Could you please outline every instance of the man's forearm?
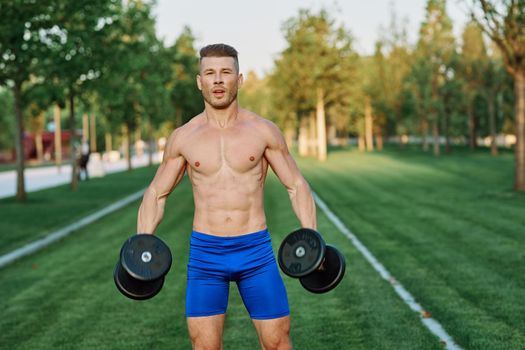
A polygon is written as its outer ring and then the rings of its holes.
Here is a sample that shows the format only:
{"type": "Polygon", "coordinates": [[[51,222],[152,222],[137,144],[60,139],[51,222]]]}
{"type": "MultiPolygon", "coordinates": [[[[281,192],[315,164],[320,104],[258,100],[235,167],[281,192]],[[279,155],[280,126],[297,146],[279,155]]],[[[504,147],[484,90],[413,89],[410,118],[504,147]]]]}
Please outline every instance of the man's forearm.
{"type": "Polygon", "coordinates": [[[140,207],[138,212],[137,227],[137,233],[144,233],[153,234],[161,221],[163,216],[165,203],[165,196],[159,197],[156,192],[152,189],[148,188],[145,193],[140,207]]]}
{"type": "Polygon", "coordinates": [[[300,180],[293,188],[288,190],[293,209],[300,222],[301,227],[306,228],[317,229],[316,213],[316,209],[315,204],[310,188],[305,180],[300,180]]]}

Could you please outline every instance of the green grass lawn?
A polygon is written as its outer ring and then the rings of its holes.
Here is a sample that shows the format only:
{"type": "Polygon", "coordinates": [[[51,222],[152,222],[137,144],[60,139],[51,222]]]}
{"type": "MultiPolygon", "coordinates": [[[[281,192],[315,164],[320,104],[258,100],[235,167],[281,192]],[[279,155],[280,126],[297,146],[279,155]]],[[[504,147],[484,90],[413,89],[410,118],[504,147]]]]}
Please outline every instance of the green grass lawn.
{"type": "Polygon", "coordinates": [[[122,172],[108,175],[102,178],[93,178],[88,181],[79,182],[79,190],[73,193],[68,185],[64,185],[29,193],[27,201],[23,203],[17,202],[14,197],[0,199],[0,229],[2,233],[0,237],[0,254],[4,254],[44,236],[108,205],[136,191],[145,188],[154,175],[156,167],[144,167],[136,169],[131,172],[122,172]]]}
{"type": "Polygon", "coordinates": [[[525,195],[513,193],[513,161],[511,153],[494,159],[484,152],[472,154],[461,152],[457,155],[436,158],[417,152],[402,153],[391,151],[380,154],[366,154],[345,151],[333,153],[323,166],[312,160],[300,161],[301,166],[313,189],[330,205],[333,210],[391,272],[443,325],[459,344],[469,349],[525,349],[525,308],[523,302],[525,295],[525,195]]]}
{"type": "MultiPolygon", "coordinates": [[[[525,294],[525,196],[512,193],[512,157],[508,153],[496,159],[484,154],[463,154],[435,159],[417,152],[372,154],[335,150],[323,165],[309,159],[301,160],[299,164],[312,187],[394,275],[465,349],[525,349],[525,310],[521,302],[525,294]]],[[[185,179],[168,200],[165,217],[157,232],[170,245],[175,261],[162,292],[152,300],[141,302],[128,300],[118,293],[113,283],[112,274],[121,244],[135,230],[138,202],[110,215],[39,252],[0,270],[0,347],[8,349],[189,349],[184,314],[185,277],[193,207],[190,183],[185,179]]],[[[441,349],[439,342],[421,323],[418,315],[412,312],[320,211],[318,215],[319,228],[328,243],[336,245],[347,258],[347,273],[340,285],[327,295],[316,295],[306,292],[295,279],[284,277],[289,296],[292,315],[292,339],[296,349],[441,349]]],[[[267,180],[266,203],[268,223],[276,248],[287,233],[298,226],[285,191],[273,175],[267,180]]],[[[225,331],[225,349],[256,349],[259,344],[236,288],[232,287],[225,331]]],[[[85,194],[100,205],[108,192],[125,185],[128,177],[136,176],[137,190],[148,183],[154,172],[145,170],[122,175],[112,186],[94,186],[85,194]]],[[[19,206],[18,210],[27,227],[33,227],[35,232],[45,228],[32,207],[19,206]]],[[[54,195],[46,195],[37,210],[43,210],[54,195]]],[[[63,209],[56,203],[48,207],[50,215],[63,209]]],[[[72,211],[59,220],[71,222],[72,211]]],[[[16,226],[11,228],[15,236],[24,230],[16,226]]],[[[0,201],[1,211],[13,204],[0,201]]],[[[63,196],[75,203],[70,194],[63,196]]]]}
{"type": "MultiPolygon", "coordinates": [[[[189,183],[186,179],[170,198],[164,220],[157,232],[170,245],[175,261],[164,288],[158,296],[147,302],[130,301],[119,294],[112,281],[112,273],[121,243],[134,231],[138,203],[113,214],[36,254],[17,262],[0,272],[1,287],[0,292],[0,343],[12,349],[188,349],[189,345],[184,316],[185,275],[192,214],[192,197],[189,183]]],[[[348,260],[347,275],[338,288],[329,294],[319,296],[306,292],[295,279],[285,278],[292,311],[292,338],[296,349],[440,349],[439,343],[420,323],[417,315],[410,311],[359,255],[342,235],[338,234],[324,216],[320,215],[320,229],[326,232],[326,240],[340,247],[348,260]]],[[[225,349],[254,349],[258,347],[256,335],[236,289],[232,287],[225,331],[225,349]]],[[[293,216],[286,192],[274,177],[269,177],[266,204],[273,243],[276,247],[287,233],[299,224],[293,216]]]]}

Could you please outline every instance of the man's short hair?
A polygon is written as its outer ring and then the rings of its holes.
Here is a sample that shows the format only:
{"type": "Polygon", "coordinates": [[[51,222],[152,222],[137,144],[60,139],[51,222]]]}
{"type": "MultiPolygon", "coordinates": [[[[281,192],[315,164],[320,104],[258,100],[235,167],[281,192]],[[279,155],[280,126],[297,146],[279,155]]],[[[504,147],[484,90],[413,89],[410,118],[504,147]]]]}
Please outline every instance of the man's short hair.
{"type": "Polygon", "coordinates": [[[236,49],[229,45],[220,43],[221,44],[214,44],[208,45],[200,49],[200,63],[204,57],[231,57],[234,59],[235,65],[237,72],[239,72],[238,53],[236,49]]]}

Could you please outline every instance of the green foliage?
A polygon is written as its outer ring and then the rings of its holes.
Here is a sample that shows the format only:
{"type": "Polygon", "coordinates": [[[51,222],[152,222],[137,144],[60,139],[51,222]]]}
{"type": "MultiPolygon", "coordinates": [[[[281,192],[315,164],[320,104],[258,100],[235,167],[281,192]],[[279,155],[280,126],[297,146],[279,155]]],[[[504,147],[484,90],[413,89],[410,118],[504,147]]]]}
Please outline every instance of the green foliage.
{"type": "Polygon", "coordinates": [[[407,89],[405,81],[413,63],[413,55],[408,44],[406,22],[399,22],[395,9],[391,7],[390,22],[387,28],[382,29],[382,37],[376,44],[376,50],[372,61],[370,75],[364,88],[372,99],[373,113],[376,118],[376,128],[381,129],[389,135],[406,134],[408,125],[414,123],[414,116],[412,96],[407,89]]]}
{"type": "Polygon", "coordinates": [[[265,118],[277,121],[275,119],[276,112],[272,110],[271,92],[269,86],[268,77],[260,79],[255,72],[251,71],[245,76],[244,82],[239,92],[239,101],[241,106],[265,118]]]}
{"type": "Polygon", "coordinates": [[[199,73],[199,59],[195,47],[195,38],[189,27],[185,27],[183,31],[171,48],[167,48],[172,60],[168,63],[171,67],[171,78],[168,85],[172,105],[176,112],[177,118],[177,127],[185,123],[204,109],[204,104],[201,92],[198,89],[196,83],[196,77],[199,73]]]}
{"type": "Polygon", "coordinates": [[[164,56],[155,57],[161,50],[162,45],[156,37],[153,16],[151,12],[152,3],[139,1],[130,1],[122,5],[118,18],[111,27],[106,40],[106,51],[100,79],[97,83],[96,89],[104,116],[108,119],[112,130],[117,130],[121,124],[126,124],[130,131],[136,130],[140,122],[140,116],[148,114],[145,110],[146,105],[152,109],[150,115],[158,115],[158,111],[154,111],[161,103],[149,99],[162,98],[163,95],[157,96],[159,81],[162,71],[158,72],[157,69],[162,69],[163,65],[156,64],[159,58],[164,56]],[[152,89],[152,84],[157,86],[152,89]]]}
{"type": "Polygon", "coordinates": [[[2,126],[0,129],[0,151],[4,150],[8,151],[11,150],[12,145],[14,141],[13,133],[14,127],[14,120],[13,97],[10,91],[0,87],[0,125],[2,126]]]}
{"type": "Polygon", "coordinates": [[[355,85],[357,56],[352,46],[352,37],[348,30],[342,26],[337,26],[327,11],[322,10],[318,13],[312,13],[308,10],[301,10],[297,17],[289,19],[283,26],[283,30],[288,46],[275,62],[275,68],[270,77],[269,84],[272,90],[272,99],[275,104],[274,110],[281,112],[277,118],[281,126],[298,117],[299,119],[315,110],[318,89],[323,90],[326,110],[329,118],[345,118],[347,125],[355,85]]]}
{"type": "Polygon", "coordinates": [[[0,11],[2,18],[0,22],[0,85],[13,84],[14,82],[21,84],[29,79],[30,75],[36,71],[43,57],[47,52],[48,45],[53,44],[57,37],[54,33],[52,18],[57,2],[48,0],[38,1],[24,0],[0,1],[0,11]]]}
{"type": "Polygon", "coordinates": [[[471,12],[474,19],[481,27],[484,32],[497,44],[500,49],[507,68],[512,73],[516,73],[520,70],[525,69],[525,38],[525,33],[523,29],[525,26],[525,0],[496,0],[492,1],[484,0],[469,0],[472,5],[471,12]]]}

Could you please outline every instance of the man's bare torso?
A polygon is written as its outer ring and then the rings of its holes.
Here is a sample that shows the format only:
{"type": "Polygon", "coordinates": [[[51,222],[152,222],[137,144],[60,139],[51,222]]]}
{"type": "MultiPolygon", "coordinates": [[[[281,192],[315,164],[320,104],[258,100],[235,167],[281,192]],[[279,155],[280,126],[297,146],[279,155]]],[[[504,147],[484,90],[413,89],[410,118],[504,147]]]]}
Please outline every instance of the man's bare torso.
{"type": "Polygon", "coordinates": [[[225,128],[209,125],[204,114],[197,116],[180,129],[180,141],[177,152],[186,160],[186,170],[192,183],[195,207],[193,229],[200,232],[224,236],[234,236],[259,231],[266,228],[263,195],[264,183],[268,167],[268,163],[264,156],[268,143],[266,130],[268,121],[250,112],[240,109],[238,117],[232,124],[225,128]]]}

